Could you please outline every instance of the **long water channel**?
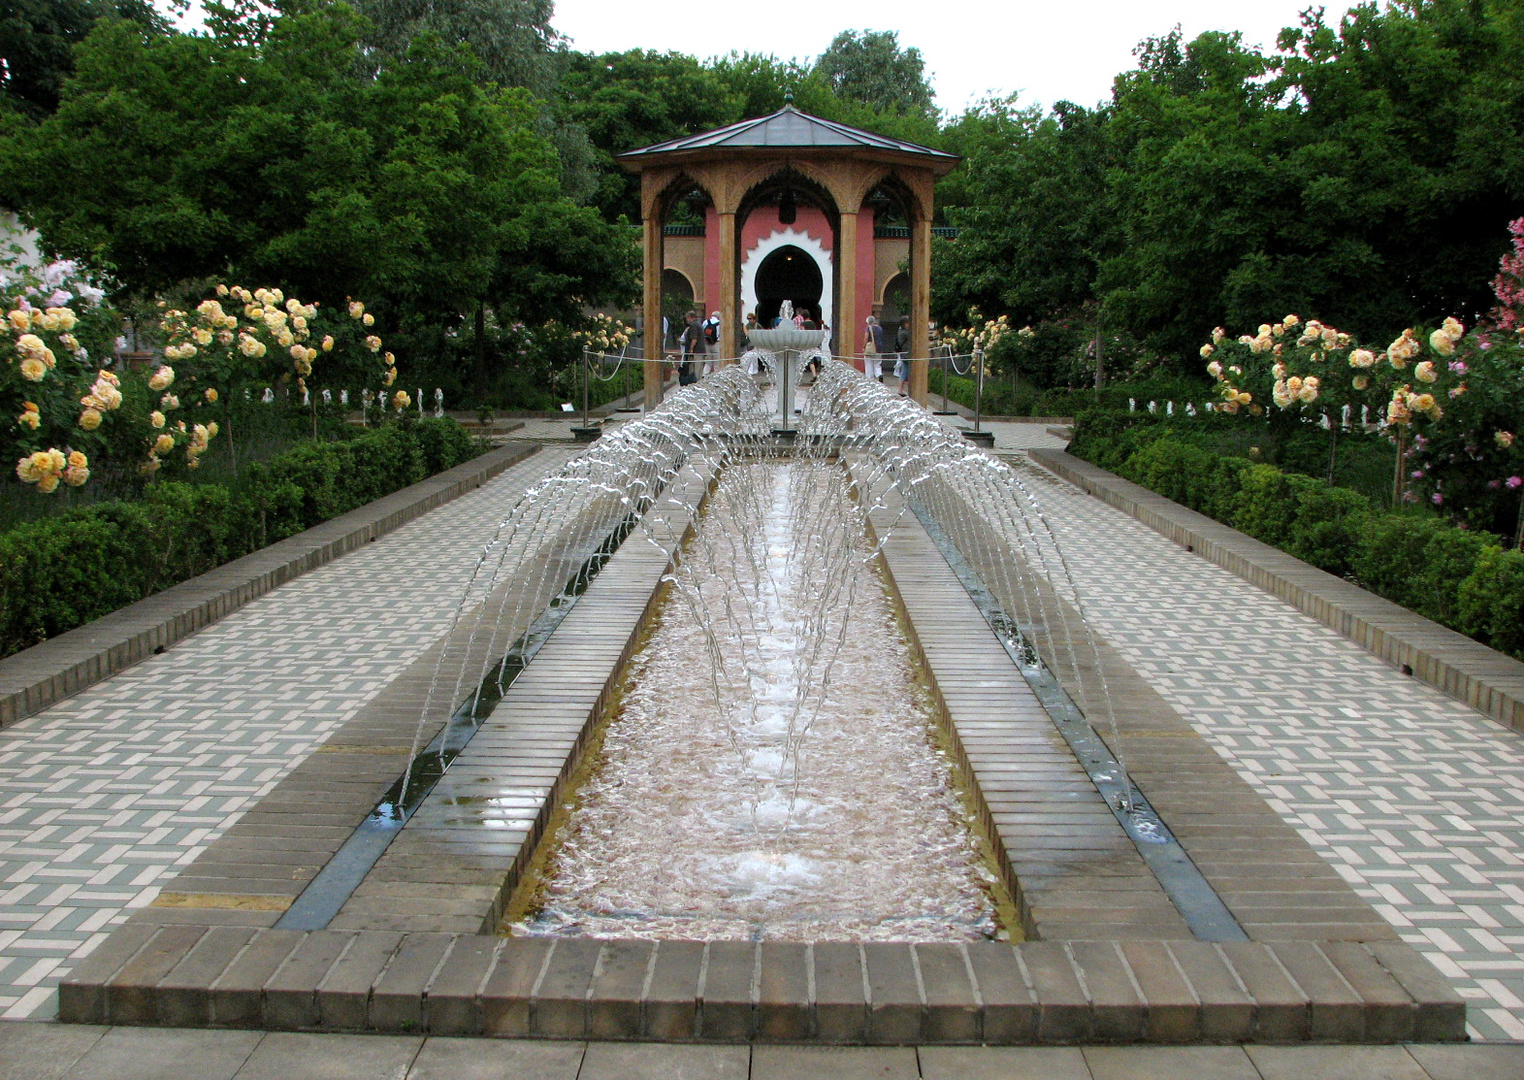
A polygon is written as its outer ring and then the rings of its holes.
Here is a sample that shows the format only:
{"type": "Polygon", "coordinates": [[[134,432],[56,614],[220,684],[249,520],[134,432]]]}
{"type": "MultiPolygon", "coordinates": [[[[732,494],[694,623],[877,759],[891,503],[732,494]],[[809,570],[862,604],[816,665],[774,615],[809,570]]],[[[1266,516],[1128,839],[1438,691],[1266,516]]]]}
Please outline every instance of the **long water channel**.
{"type": "Polygon", "coordinates": [[[570,799],[509,909],[502,930],[510,934],[706,939],[959,941],[1003,937],[1014,923],[1009,904],[940,738],[929,692],[919,681],[844,468],[830,460],[733,464],[720,475],[698,529],[685,546],[651,627],[628,667],[621,692],[570,799]]]}

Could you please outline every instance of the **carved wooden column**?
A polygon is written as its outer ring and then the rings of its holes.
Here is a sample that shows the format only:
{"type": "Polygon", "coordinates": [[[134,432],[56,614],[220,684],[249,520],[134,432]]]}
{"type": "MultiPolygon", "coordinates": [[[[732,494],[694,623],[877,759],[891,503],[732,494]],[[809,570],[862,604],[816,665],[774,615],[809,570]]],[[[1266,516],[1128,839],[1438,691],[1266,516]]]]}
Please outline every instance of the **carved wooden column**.
{"type": "Polygon", "coordinates": [[[733,208],[727,207],[718,212],[718,243],[720,254],[719,296],[715,298],[712,310],[720,311],[721,321],[719,348],[721,357],[734,360],[739,354],[739,259],[737,229],[737,216],[733,208]]]}
{"type": "Polygon", "coordinates": [[[662,326],[662,274],[664,261],[662,216],[659,201],[654,201],[644,219],[643,226],[643,278],[644,362],[643,369],[644,410],[649,413],[662,401],[664,370],[663,358],[665,341],[662,326]]]}
{"type": "Polygon", "coordinates": [[[912,222],[911,253],[911,354],[912,358],[910,394],[919,404],[926,405],[928,394],[929,321],[931,217],[924,213],[917,213],[912,222]]]}
{"type": "Polygon", "coordinates": [[[834,255],[838,294],[836,308],[837,325],[833,328],[837,354],[842,355],[855,355],[862,351],[857,342],[861,333],[856,303],[857,291],[858,217],[856,207],[840,206],[838,244],[834,255]]]}

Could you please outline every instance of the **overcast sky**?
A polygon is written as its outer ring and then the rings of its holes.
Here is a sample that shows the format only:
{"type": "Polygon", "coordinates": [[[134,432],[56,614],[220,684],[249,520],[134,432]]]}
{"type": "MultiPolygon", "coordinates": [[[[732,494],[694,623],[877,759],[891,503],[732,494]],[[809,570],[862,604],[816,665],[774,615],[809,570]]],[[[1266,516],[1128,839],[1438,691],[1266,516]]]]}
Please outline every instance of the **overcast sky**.
{"type": "MultiPolygon", "coordinates": [[[[1145,37],[1164,35],[1178,22],[1188,39],[1208,30],[1241,30],[1247,42],[1271,48],[1280,28],[1298,23],[1298,13],[1313,0],[937,0],[814,0],[810,3],[778,5],[776,15],[767,15],[768,5],[693,4],[674,0],[557,0],[553,24],[581,52],[609,52],[638,47],[677,50],[705,57],[737,50],[813,60],[841,30],[894,30],[902,46],[920,48],[939,107],[954,113],[987,96],[1019,93],[1021,103],[1048,106],[1064,98],[1088,107],[1109,96],[1112,77],[1133,66],[1132,49],[1145,37]]],[[[1347,5],[1329,2],[1330,19],[1347,5]]]]}
{"type": "MultiPolygon", "coordinates": [[[[826,0],[770,6],[763,4],[693,4],[684,0],[557,0],[552,23],[578,51],[603,53],[638,48],[679,51],[705,58],[735,51],[749,51],[808,61],[819,55],[840,30],[894,30],[902,46],[920,48],[939,107],[955,114],[985,97],[1018,94],[1021,104],[1049,106],[1064,98],[1089,107],[1108,97],[1113,76],[1133,66],[1132,49],[1145,37],[1165,35],[1178,22],[1188,40],[1207,30],[1241,31],[1248,43],[1271,48],[1280,28],[1297,24],[1299,12],[1314,0],[1015,0],[826,0]]],[[[1327,3],[1331,21],[1348,3],[1327,3]]]]}

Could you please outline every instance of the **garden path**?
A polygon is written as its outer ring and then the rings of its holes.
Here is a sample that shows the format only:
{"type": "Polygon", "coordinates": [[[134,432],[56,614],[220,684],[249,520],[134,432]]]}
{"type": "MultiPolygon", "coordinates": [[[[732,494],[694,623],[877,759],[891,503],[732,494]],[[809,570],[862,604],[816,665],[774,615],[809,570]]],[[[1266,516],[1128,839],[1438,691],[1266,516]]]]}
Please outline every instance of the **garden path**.
{"type": "Polygon", "coordinates": [[[493,527],[534,480],[567,460],[575,451],[570,445],[547,447],[478,489],[365,547],[296,579],[172,648],[0,733],[0,1015],[8,1019],[54,1016],[59,979],[134,909],[152,902],[162,885],[400,670],[445,632],[460,591],[493,527]]]}
{"type": "Polygon", "coordinates": [[[1099,631],[1337,871],[1468,998],[1472,1038],[1524,1041],[1524,737],[1390,666],[1293,607],[1166,539],[1131,517],[1078,490],[1027,461],[1022,449],[1063,446],[1042,424],[991,424],[998,450],[1033,486],[1067,552],[1089,615],[1099,631]]]}

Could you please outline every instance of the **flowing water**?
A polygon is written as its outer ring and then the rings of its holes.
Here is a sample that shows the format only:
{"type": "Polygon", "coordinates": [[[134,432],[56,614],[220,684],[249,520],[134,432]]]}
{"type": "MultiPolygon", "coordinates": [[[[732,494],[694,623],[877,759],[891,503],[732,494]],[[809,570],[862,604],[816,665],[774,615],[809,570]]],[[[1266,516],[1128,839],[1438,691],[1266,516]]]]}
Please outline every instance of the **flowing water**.
{"type": "Polygon", "coordinates": [[[969,940],[997,936],[999,890],[955,784],[953,765],[938,745],[928,693],[918,684],[844,469],[834,462],[808,459],[794,464],[738,463],[727,467],[707,504],[702,527],[685,550],[653,631],[631,664],[619,708],[604,737],[600,764],[576,794],[542,879],[527,886],[509,917],[511,933],[701,939],[969,940]]]}

